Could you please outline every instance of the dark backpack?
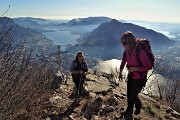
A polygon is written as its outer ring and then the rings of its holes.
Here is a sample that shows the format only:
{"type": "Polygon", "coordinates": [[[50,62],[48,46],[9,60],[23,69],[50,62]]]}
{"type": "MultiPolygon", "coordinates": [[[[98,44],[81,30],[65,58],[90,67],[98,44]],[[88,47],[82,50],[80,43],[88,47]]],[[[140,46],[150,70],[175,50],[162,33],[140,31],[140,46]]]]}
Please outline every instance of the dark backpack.
{"type": "Polygon", "coordinates": [[[151,65],[151,68],[155,69],[154,68],[154,63],[155,59],[151,48],[150,43],[148,39],[137,38],[136,41],[137,41],[136,50],[136,54],[137,60],[139,63],[139,65],[143,65],[142,64],[139,57],[140,50],[143,49],[148,57],[149,61],[151,65]]]}

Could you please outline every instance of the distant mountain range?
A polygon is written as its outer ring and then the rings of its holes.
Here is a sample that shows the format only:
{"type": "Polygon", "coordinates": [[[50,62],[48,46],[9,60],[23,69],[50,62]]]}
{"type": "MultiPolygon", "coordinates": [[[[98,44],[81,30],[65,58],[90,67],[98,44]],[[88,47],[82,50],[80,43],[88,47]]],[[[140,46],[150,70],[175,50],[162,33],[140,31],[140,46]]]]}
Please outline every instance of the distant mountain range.
{"type": "MultiPolygon", "coordinates": [[[[19,25],[24,26],[29,26],[34,29],[36,29],[37,30],[35,31],[30,29],[27,36],[32,39],[34,40],[32,36],[41,36],[41,38],[45,38],[45,37],[37,31],[43,31],[45,28],[67,30],[71,31],[76,32],[76,31],[81,32],[83,31],[85,33],[77,40],[79,43],[68,48],[69,51],[75,53],[80,50],[83,51],[90,56],[91,56],[103,59],[120,58],[123,50],[123,48],[120,43],[120,39],[122,35],[125,31],[131,31],[137,36],[135,37],[145,38],[149,39],[151,43],[153,49],[155,49],[166,45],[170,45],[174,42],[161,33],[159,33],[153,30],[143,27],[129,23],[123,23],[126,21],[120,21],[106,17],[93,17],[83,18],[73,19],[69,22],[65,23],[54,22],[39,18],[34,18],[28,17],[26,18],[15,18],[10,20],[16,30],[12,33],[17,37],[17,35],[19,39],[22,34],[26,34],[27,30],[27,29],[19,26],[19,25]],[[88,29],[88,33],[84,31],[86,30],[84,29],[79,29],[82,27],[87,27],[88,29]],[[96,27],[93,27],[89,28],[88,27],[93,25],[96,27]],[[16,21],[16,23],[13,22],[16,21]]],[[[36,41],[38,41],[37,39],[36,37],[36,41]]]]}
{"type": "Polygon", "coordinates": [[[39,18],[25,17],[19,17],[17,18],[13,18],[14,22],[21,26],[25,28],[28,28],[33,29],[40,32],[48,32],[55,31],[52,29],[58,29],[59,27],[59,25],[60,27],[62,23],[66,23],[70,20],[51,20],[39,18]]]}
{"type": "Polygon", "coordinates": [[[48,20],[40,18],[26,17],[19,17],[17,18],[13,18],[14,21],[31,21],[42,22],[46,22],[48,20]]]}
{"type": "Polygon", "coordinates": [[[62,23],[62,25],[69,26],[85,25],[98,25],[105,22],[109,22],[111,19],[112,18],[104,17],[90,17],[86,18],[78,18],[70,20],[68,23],[62,23]]]}
{"type": "Polygon", "coordinates": [[[105,17],[96,17],[80,18],[76,18],[69,21],[61,20],[57,20],[55,21],[38,18],[26,17],[19,17],[17,18],[13,18],[14,22],[24,27],[31,27],[35,28],[42,27],[41,25],[49,25],[54,23],[54,25],[71,26],[69,27],[73,26],[84,25],[82,26],[87,25],[100,25],[101,23],[108,22],[112,19],[111,18],[105,17]]]}
{"type": "Polygon", "coordinates": [[[117,20],[113,19],[109,22],[102,23],[99,27],[98,27],[91,32],[82,36],[82,37],[77,40],[81,43],[75,45],[68,48],[68,50],[72,52],[76,52],[80,50],[85,52],[85,54],[103,59],[109,59],[121,57],[122,52],[123,48],[120,43],[120,39],[122,35],[125,31],[132,31],[136,36],[137,37],[141,38],[145,38],[149,39],[153,49],[157,48],[161,46],[173,44],[173,43],[174,42],[164,35],[160,33],[158,33],[153,30],[144,28],[145,27],[140,27],[140,26],[129,23],[122,23],[117,20]]]}

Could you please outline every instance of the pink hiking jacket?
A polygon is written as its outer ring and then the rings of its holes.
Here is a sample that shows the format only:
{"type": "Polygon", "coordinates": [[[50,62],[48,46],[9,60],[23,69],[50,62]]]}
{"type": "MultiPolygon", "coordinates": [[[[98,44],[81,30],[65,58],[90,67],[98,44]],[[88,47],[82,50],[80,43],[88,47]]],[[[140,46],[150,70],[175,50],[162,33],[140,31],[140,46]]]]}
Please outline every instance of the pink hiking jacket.
{"type": "Polygon", "coordinates": [[[136,54],[136,48],[134,48],[131,53],[131,54],[126,53],[126,57],[124,59],[124,55],[123,55],[121,64],[120,69],[123,69],[127,61],[127,65],[131,66],[132,67],[139,67],[139,71],[136,71],[132,73],[132,78],[137,79],[142,79],[146,77],[147,73],[147,71],[151,69],[151,65],[149,61],[148,57],[144,51],[144,50],[141,49],[139,55],[140,60],[142,64],[142,66],[139,66],[139,62],[137,61],[136,54]]]}

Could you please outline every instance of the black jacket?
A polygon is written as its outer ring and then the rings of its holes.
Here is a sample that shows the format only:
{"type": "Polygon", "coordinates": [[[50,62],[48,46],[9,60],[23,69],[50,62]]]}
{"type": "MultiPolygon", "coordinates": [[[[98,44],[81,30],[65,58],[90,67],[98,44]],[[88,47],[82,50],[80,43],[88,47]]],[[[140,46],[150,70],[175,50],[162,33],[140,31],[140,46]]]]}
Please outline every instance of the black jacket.
{"type": "Polygon", "coordinates": [[[83,60],[81,64],[78,60],[73,60],[71,66],[70,70],[71,69],[73,80],[74,79],[78,79],[78,78],[83,76],[84,75],[77,73],[79,74],[74,74],[72,71],[80,71],[87,72],[88,70],[88,68],[86,62],[83,60]]]}

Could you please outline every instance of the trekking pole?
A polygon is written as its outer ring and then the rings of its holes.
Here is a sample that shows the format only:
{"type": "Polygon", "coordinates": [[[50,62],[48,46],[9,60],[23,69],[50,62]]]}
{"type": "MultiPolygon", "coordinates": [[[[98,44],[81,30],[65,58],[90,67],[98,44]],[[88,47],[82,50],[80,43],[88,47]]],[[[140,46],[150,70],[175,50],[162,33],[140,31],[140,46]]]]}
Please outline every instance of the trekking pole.
{"type": "Polygon", "coordinates": [[[78,85],[76,98],[80,98],[79,97],[80,91],[79,93],[80,89],[81,81],[81,76],[79,79],[79,84],[78,85]]]}
{"type": "Polygon", "coordinates": [[[62,71],[62,67],[61,58],[60,51],[61,53],[60,49],[60,45],[57,45],[58,51],[58,63],[59,67],[57,75],[59,77],[61,81],[60,80],[61,84],[63,84],[61,83],[65,80],[63,80],[62,71]]]}
{"type": "Polygon", "coordinates": [[[90,82],[90,77],[86,76],[85,79],[85,86],[87,86],[87,87],[88,92],[91,88],[88,84],[88,79],[90,82]]]}
{"type": "Polygon", "coordinates": [[[62,72],[61,69],[61,62],[60,49],[60,45],[57,46],[58,50],[58,59],[59,71],[62,72]]]}
{"type": "Polygon", "coordinates": [[[80,77],[82,78],[83,84],[81,87],[82,87],[81,91],[82,91],[84,95],[85,88],[84,85],[86,80],[84,76],[80,77]]]}
{"type": "Polygon", "coordinates": [[[156,64],[156,66],[148,77],[147,80],[152,76],[155,71],[162,61],[161,60],[157,66],[156,64]]]}
{"type": "Polygon", "coordinates": [[[87,84],[87,78],[85,78],[85,85],[89,86],[87,84]]]}
{"type": "MultiPolygon", "coordinates": [[[[153,74],[162,61],[161,60],[157,66],[156,64],[156,66],[151,73],[146,80],[147,81],[153,74]]],[[[143,90],[144,92],[144,87],[143,90]]]]}

